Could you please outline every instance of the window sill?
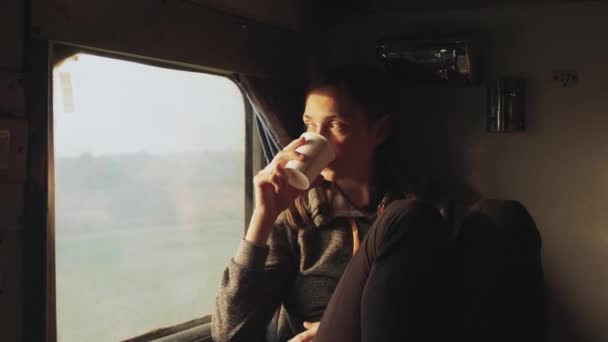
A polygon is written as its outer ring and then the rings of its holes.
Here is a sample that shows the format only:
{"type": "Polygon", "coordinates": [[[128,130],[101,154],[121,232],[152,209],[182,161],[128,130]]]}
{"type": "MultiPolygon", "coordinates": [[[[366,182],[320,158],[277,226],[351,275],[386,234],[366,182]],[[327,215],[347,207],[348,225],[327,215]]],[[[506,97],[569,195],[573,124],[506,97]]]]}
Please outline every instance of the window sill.
{"type": "Polygon", "coordinates": [[[159,342],[211,342],[210,332],[211,322],[211,315],[207,315],[207,316],[184,323],[171,327],[158,329],[141,335],[124,341],[122,342],[148,342],[152,341],[159,342]]]}

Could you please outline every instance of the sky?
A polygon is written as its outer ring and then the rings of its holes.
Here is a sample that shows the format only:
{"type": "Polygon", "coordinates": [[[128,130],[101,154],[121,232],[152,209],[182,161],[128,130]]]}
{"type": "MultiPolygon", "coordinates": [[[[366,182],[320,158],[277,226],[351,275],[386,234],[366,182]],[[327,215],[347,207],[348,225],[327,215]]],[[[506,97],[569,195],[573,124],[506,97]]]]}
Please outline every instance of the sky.
{"type": "Polygon", "coordinates": [[[235,83],[224,77],[195,72],[177,71],[109,58],[83,54],[79,54],[54,68],[53,87],[53,102],[55,156],[60,157],[73,157],[87,153],[95,156],[134,153],[167,154],[178,152],[220,151],[245,151],[245,123],[243,98],[235,83]]]}

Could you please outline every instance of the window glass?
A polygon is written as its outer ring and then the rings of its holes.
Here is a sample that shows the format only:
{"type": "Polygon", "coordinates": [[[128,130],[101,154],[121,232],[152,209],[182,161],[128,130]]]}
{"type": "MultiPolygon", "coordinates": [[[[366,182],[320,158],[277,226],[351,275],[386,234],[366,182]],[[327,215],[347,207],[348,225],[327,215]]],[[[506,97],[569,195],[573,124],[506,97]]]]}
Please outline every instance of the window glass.
{"type": "Polygon", "coordinates": [[[56,66],[53,73],[55,181],[55,201],[57,321],[59,341],[117,341],[136,336],[154,329],[175,325],[211,313],[222,273],[242,236],[244,217],[245,185],[245,109],[242,95],[235,84],[225,77],[193,72],[177,71],[92,55],[78,54],[56,66]]]}

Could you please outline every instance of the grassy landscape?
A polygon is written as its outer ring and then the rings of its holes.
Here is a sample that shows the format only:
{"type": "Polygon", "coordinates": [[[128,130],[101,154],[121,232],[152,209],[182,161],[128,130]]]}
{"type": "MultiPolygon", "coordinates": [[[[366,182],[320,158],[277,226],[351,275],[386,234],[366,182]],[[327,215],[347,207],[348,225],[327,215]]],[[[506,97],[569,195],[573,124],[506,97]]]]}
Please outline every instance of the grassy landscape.
{"type": "Polygon", "coordinates": [[[243,152],[224,151],[165,155],[151,155],[144,153],[116,156],[102,156],[82,155],[76,158],[56,158],[56,262],[58,325],[59,341],[119,341],[158,328],[184,322],[211,313],[222,273],[242,236],[244,221],[244,175],[243,152]]]}

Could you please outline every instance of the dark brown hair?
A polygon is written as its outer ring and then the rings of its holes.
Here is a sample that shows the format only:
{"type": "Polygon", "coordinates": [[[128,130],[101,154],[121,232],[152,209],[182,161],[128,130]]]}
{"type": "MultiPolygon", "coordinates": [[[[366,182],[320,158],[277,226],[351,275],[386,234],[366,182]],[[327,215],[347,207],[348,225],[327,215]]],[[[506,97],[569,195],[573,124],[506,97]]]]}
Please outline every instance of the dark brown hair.
{"type": "Polygon", "coordinates": [[[374,122],[386,116],[391,114],[393,93],[389,77],[383,70],[369,65],[359,64],[349,64],[340,66],[322,74],[310,83],[307,89],[307,94],[315,90],[325,87],[336,87],[346,92],[350,99],[360,106],[364,115],[369,122],[374,122]]]}

